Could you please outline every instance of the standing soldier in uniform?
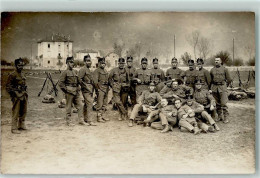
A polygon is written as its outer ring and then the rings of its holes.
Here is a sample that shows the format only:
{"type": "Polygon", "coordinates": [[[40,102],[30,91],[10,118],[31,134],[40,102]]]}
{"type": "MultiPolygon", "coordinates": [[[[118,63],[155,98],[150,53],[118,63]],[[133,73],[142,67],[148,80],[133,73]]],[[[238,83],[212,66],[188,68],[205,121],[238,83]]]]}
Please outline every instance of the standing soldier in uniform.
{"type": "Polygon", "coordinates": [[[99,58],[98,61],[99,65],[97,69],[94,71],[93,75],[93,79],[95,87],[97,91],[97,103],[96,107],[97,115],[97,121],[100,122],[104,123],[105,121],[109,121],[109,118],[105,117],[103,117],[104,112],[105,113],[108,100],[109,83],[108,80],[108,73],[105,68],[106,64],[105,62],[105,58],[99,58]]]}
{"type": "Polygon", "coordinates": [[[206,89],[209,90],[209,87],[211,83],[211,77],[209,71],[203,68],[204,61],[202,60],[204,59],[198,58],[197,61],[198,72],[197,73],[197,79],[201,81],[202,83],[202,89],[206,89]]]}
{"type": "Polygon", "coordinates": [[[138,81],[137,82],[136,90],[137,98],[141,96],[142,92],[148,90],[148,87],[151,81],[151,70],[147,68],[147,61],[148,63],[147,57],[146,59],[145,57],[141,59],[141,69],[138,69],[136,72],[134,80],[138,81]]]}
{"type": "Polygon", "coordinates": [[[172,58],[172,68],[169,68],[166,72],[166,76],[167,80],[175,79],[184,80],[182,79],[183,73],[183,71],[182,70],[178,68],[178,62],[176,58],[174,58],[176,57],[172,58]]]}
{"type": "Polygon", "coordinates": [[[84,57],[85,66],[80,69],[79,72],[79,82],[81,86],[81,89],[84,100],[84,105],[83,110],[84,116],[84,120],[88,125],[92,126],[96,126],[96,124],[92,121],[91,114],[92,109],[93,105],[93,93],[94,89],[93,85],[94,85],[92,73],[90,70],[91,65],[92,63],[90,55],[89,54],[85,56],[84,57]]]}
{"type": "Polygon", "coordinates": [[[228,99],[227,87],[231,82],[232,81],[228,69],[223,66],[222,64],[222,60],[219,58],[215,58],[215,67],[212,68],[210,72],[212,80],[211,87],[212,93],[216,101],[217,106],[218,120],[223,120],[224,123],[228,123],[229,121],[228,116],[229,114],[227,105],[228,99]],[[223,116],[224,114],[224,118],[223,116]]]}
{"type": "Polygon", "coordinates": [[[130,85],[128,93],[130,97],[131,101],[131,105],[134,106],[136,103],[136,85],[133,80],[133,78],[136,72],[136,70],[133,66],[133,58],[134,57],[130,56],[128,57],[127,58],[127,67],[125,68],[127,72],[129,75],[130,85]]]}
{"type": "Polygon", "coordinates": [[[111,70],[110,74],[109,75],[109,82],[112,87],[113,91],[113,99],[119,111],[120,115],[119,121],[120,120],[126,120],[128,116],[127,107],[126,108],[128,96],[129,82],[129,77],[127,72],[125,68],[125,59],[123,58],[119,58],[118,60],[119,66],[111,70]]]}
{"type": "Polygon", "coordinates": [[[197,70],[195,68],[194,64],[194,60],[190,59],[188,61],[189,69],[185,71],[183,77],[184,77],[185,85],[190,87],[194,89],[195,85],[195,81],[197,77],[197,70]]]}
{"type": "Polygon", "coordinates": [[[149,90],[144,90],[146,91],[142,92],[142,95],[138,98],[138,102],[134,107],[131,113],[129,121],[128,126],[131,127],[133,126],[133,122],[136,117],[137,116],[139,111],[141,111],[149,113],[157,108],[157,104],[160,103],[162,98],[161,97],[158,92],[155,92],[155,86],[153,82],[151,82],[149,86],[149,90]]]}
{"type": "Polygon", "coordinates": [[[153,60],[153,67],[155,68],[151,69],[151,78],[152,82],[154,82],[156,86],[156,92],[158,92],[159,93],[162,89],[164,87],[164,83],[163,83],[165,79],[165,75],[163,70],[159,68],[158,64],[158,60],[159,59],[155,58],[153,60]]]}
{"type": "Polygon", "coordinates": [[[61,89],[65,94],[66,104],[66,117],[67,125],[69,126],[73,126],[74,124],[72,123],[71,116],[71,112],[72,102],[78,111],[78,114],[79,124],[84,125],[86,125],[83,118],[83,114],[82,105],[80,99],[79,88],[79,84],[78,75],[76,70],[73,70],[74,64],[74,58],[72,57],[67,57],[66,62],[67,66],[67,70],[64,71],[61,75],[59,81],[59,85],[61,89]]]}
{"type": "Polygon", "coordinates": [[[22,133],[18,130],[27,130],[25,124],[25,119],[27,112],[27,108],[28,96],[27,92],[26,79],[22,73],[23,68],[24,64],[23,60],[20,57],[19,59],[15,59],[15,67],[16,67],[15,71],[10,74],[7,81],[6,88],[7,92],[10,94],[13,105],[12,110],[12,121],[11,132],[15,134],[19,134],[22,133]]]}

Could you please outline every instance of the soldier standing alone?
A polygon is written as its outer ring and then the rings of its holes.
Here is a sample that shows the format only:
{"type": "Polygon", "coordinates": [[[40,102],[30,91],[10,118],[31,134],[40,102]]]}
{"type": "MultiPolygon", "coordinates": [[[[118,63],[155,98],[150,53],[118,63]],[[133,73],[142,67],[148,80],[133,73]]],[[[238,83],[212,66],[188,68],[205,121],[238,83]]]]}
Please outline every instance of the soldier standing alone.
{"type": "Polygon", "coordinates": [[[232,81],[228,69],[223,66],[222,64],[222,60],[219,58],[215,58],[215,67],[212,68],[210,72],[212,80],[211,87],[212,93],[216,101],[217,112],[219,117],[218,116],[218,120],[223,120],[224,123],[228,123],[229,121],[228,116],[229,114],[227,105],[228,99],[227,87],[231,82],[232,81]],[[224,114],[224,118],[223,116],[224,114]]]}
{"type": "Polygon", "coordinates": [[[109,83],[108,80],[108,73],[106,69],[105,68],[106,64],[105,62],[105,58],[99,58],[98,61],[99,64],[97,69],[94,71],[93,75],[93,79],[94,83],[97,93],[97,104],[96,108],[97,114],[97,121],[100,122],[104,123],[105,121],[109,121],[109,119],[105,117],[103,117],[104,113],[105,113],[108,100],[109,83]]]}
{"type": "Polygon", "coordinates": [[[87,124],[92,126],[96,126],[96,124],[92,121],[91,117],[91,113],[93,104],[93,93],[94,89],[93,85],[94,85],[92,73],[90,70],[91,65],[92,63],[90,55],[89,54],[85,56],[84,57],[85,66],[80,69],[79,72],[79,82],[81,86],[81,89],[84,100],[84,105],[83,110],[84,116],[84,120],[87,124]]]}
{"type": "Polygon", "coordinates": [[[25,119],[27,112],[27,108],[28,96],[27,92],[26,79],[22,73],[23,68],[24,64],[23,60],[20,58],[15,60],[15,64],[16,70],[10,74],[7,81],[6,88],[7,92],[10,94],[13,105],[12,110],[12,121],[11,132],[15,134],[19,134],[22,133],[18,130],[27,130],[25,124],[25,119]]]}
{"type": "Polygon", "coordinates": [[[82,103],[81,105],[79,90],[80,92],[79,84],[78,75],[77,71],[73,69],[74,65],[74,58],[72,57],[67,57],[66,62],[67,66],[67,70],[64,71],[61,75],[59,81],[59,85],[61,89],[65,94],[66,104],[66,118],[67,124],[68,126],[72,126],[74,125],[71,119],[71,112],[72,102],[78,111],[78,114],[79,124],[84,125],[86,125],[84,121],[83,116],[82,103]]]}

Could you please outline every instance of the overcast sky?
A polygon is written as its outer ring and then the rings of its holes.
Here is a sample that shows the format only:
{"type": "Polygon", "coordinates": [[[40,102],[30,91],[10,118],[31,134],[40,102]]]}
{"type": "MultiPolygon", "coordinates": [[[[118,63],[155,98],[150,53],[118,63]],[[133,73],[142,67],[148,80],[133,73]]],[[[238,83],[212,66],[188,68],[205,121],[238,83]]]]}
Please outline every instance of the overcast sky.
{"type": "Polygon", "coordinates": [[[255,48],[255,20],[254,13],[230,13],[168,13],[6,13],[2,14],[1,23],[1,41],[2,58],[10,61],[18,57],[31,57],[31,49],[35,57],[37,54],[37,41],[51,35],[53,33],[59,33],[65,35],[70,35],[72,40],[74,41],[73,46],[74,51],[82,49],[92,49],[109,51],[113,51],[113,44],[116,42],[125,44],[127,50],[139,42],[142,46],[142,56],[144,56],[149,49],[156,51],[156,58],[165,58],[167,52],[172,59],[174,47],[173,48],[174,34],[176,35],[176,57],[179,58],[185,52],[189,52],[194,59],[193,49],[186,40],[188,35],[196,30],[200,31],[201,36],[208,38],[211,42],[211,50],[209,56],[214,55],[221,50],[225,50],[229,51],[232,57],[232,39],[235,38],[235,58],[239,57],[248,60],[248,54],[247,56],[244,49],[246,45],[255,48]]]}

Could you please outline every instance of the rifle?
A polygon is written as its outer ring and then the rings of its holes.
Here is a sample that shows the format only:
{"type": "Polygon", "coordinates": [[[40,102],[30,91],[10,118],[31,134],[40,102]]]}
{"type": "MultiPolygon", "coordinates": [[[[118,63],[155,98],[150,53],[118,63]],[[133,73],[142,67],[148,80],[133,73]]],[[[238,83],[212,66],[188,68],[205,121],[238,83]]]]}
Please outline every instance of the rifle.
{"type": "MultiPolygon", "coordinates": [[[[39,98],[41,94],[46,83],[47,79],[47,77],[46,77],[43,85],[39,93],[38,92],[38,96],[39,98]]],[[[46,72],[45,71],[45,73],[46,73],[46,72]]]]}

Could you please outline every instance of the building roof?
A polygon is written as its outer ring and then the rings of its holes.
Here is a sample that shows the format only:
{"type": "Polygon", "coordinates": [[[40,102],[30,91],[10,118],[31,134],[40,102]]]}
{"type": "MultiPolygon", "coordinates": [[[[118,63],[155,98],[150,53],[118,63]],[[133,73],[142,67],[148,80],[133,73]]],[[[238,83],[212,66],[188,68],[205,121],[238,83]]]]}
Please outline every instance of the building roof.
{"type": "Polygon", "coordinates": [[[38,43],[45,42],[73,42],[70,38],[70,36],[65,36],[58,33],[59,34],[54,34],[50,36],[48,36],[45,38],[39,41],[38,42],[38,43]]]}
{"type": "Polygon", "coordinates": [[[98,53],[98,51],[91,49],[85,49],[81,50],[79,50],[75,53],[98,53]]]}

